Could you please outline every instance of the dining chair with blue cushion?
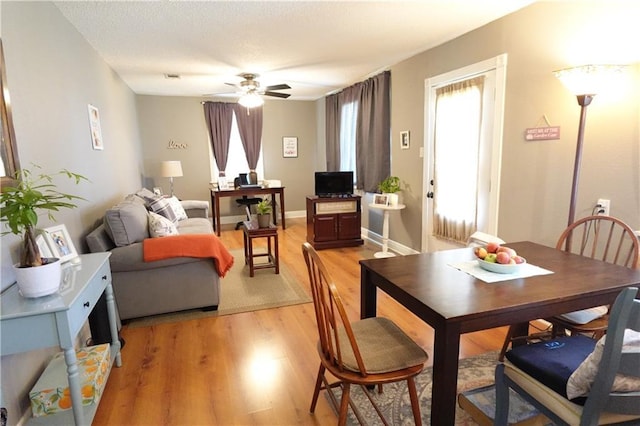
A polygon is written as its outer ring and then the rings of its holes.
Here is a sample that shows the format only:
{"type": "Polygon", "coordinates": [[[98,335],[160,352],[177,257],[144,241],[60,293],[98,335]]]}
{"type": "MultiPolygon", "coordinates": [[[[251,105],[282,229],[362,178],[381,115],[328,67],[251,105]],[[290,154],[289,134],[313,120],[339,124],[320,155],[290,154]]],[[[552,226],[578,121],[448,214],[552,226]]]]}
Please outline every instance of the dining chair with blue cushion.
{"type": "Polygon", "coordinates": [[[496,391],[496,406],[495,425],[506,425],[509,409],[509,388],[513,389],[556,424],[561,425],[640,424],[640,300],[636,299],[638,288],[627,288],[620,293],[610,311],[608,333],[598,341],[579,334],[516,347],[506,353],[506,362],[497,365],[495,373],[496,391]]]}

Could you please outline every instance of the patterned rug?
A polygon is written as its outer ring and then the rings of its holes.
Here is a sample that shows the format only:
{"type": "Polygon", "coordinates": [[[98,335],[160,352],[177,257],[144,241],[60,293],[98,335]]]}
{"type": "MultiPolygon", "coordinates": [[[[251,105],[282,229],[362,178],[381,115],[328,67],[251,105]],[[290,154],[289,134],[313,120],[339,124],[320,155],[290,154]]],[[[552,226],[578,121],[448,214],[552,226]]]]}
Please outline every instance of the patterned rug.
{"type": "Polygon", "coordinates": [[[137,319],[128,322],[130,327],[139,327],[202,318],[212,316],[219,316],[313,302],[311,298],[302,286],[304,284],[297,281],[287,267],[281,261],[279,274],[275,274],[274,269],[255,270],[254,277],[249,277],[249,267],[244,264],[244,254],[242,249],[239,250],[229,250],[235,259],[233,267],[220,282],[220,304],[217,311],[204,311],[197,309],[159,315],[137,319]]]}
{"type": "MultiPolygon", "coordinates": [[[[458,394],[474,389],[480,388],[494,383],[494,373],[497,362],[498,352],[491,352],[460,360],[458,376],[458,394]]],[[[413,425],[414,423],[408,390],[405,382],[383,385],[383,394],[378,394],[376,388],[373,397],[379,406],[388,422],[394,425],[413,425]]],[[[422,420],[425,425],[431,424],[430,418],[432,385],[432,368],[428,367],[417,377],[416,384],[421,408],[422,420]]],[[[382,424],[371,404],[359,386],[353,386],[352,391],[352,399],[368,425],[378,425],[382,424]]],[[[530,413],[535,411],[533,407],[519,398],[511,398],[510,422],[516,417],[521,419],[530,413]]],[[[456,426],[475,426],[479,424],[464,410],[456,404],[456,426]]],[[[358,422],[350,407],[347,425],[358,425],[358,422]]],[[[336,395],[339,401],[340,390],[336,389],[336,395]]]]}

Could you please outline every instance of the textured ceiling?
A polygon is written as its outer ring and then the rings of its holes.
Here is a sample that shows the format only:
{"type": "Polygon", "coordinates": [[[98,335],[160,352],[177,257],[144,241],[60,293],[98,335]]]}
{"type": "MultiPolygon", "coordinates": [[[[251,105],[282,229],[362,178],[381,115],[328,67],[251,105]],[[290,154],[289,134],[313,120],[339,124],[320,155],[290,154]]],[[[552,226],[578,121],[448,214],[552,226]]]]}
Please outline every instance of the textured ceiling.
{"type": "Polygon", "coordinates": [[[361,80],[415,54],[436,46],[530,4],[534,0],[433,0],[389,1],[154,1],[149,2],[75,1],[54,2],[62,13],[136,94],[195,96],[233,92],[234,88],[223,83],[240,83],[239,73],[258,73],[261,86],[288,83],[293,89],[282,92],[293,94],[290,99],[316,99],[361,80]],[[180,74],[181,79],[166,79],[167,74],[180,74]]]}

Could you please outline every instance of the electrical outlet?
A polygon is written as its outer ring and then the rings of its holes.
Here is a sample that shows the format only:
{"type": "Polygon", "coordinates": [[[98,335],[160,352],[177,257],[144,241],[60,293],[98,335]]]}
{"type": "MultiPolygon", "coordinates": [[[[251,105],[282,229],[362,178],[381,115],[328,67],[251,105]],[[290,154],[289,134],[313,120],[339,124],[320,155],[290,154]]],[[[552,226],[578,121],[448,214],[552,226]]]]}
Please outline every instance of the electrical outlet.
{"type": "Polygon", "coordinates": [[[597,204],[597,214],[600,215],[604,215],[609,216],[610,214],[610,200],[606,199],[598,199],[597,204]]]}

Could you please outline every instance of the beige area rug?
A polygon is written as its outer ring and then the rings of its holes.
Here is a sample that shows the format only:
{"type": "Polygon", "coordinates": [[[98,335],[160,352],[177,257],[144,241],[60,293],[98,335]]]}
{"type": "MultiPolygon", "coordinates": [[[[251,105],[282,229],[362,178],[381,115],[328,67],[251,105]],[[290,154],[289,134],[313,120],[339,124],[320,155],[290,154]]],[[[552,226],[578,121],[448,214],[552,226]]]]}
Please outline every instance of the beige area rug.
{"type": "MultiPolygon", "coordinates": [[[[489,352],[481,355],[459,360],[458,394],[493,384],[495,367],[498,362],[498,352],[489,352]]],[[[383,385],[383,394],[378,394],[376,389],[372,397],[380,407],[385,417],[391,425],[410,425],[414,424],[406,382],[383,385]]],[[[538,412],[531,406],[511,391],[511,399],[509,419],[511,424],[526,419],[528,425],[550,425],[547,418],[540,419],[536,416],[538,412]]],[[[432,367],[427,367],[417,377],[416,384],[420,405],[422,420],[425,425],[431,424],[430,414],[431,410],[432,376],[432,367]]],[[[381,422],[369,401],[359,386],[353,386],[352,391],[352,399],[368,425],[379,425],[381,422]]],[[[463,410],[457,403],[455,426],[475,426],[479,424],[468,411],[463,410]]],[[[492,416],[495,405],[495,394],[486,395],[482,402],[487,405],[492,416]]],[[[347,425],[355,425],[359,424],[350,407],[347,425]]],[[[340,392],[337,388],[336,393],[339,401],[340,392]]]]}
{"type": "MultiPolygon", "coordinates": [[[[253,277],[249,277],[249,267],[244,264],[244,254],[242,249],[238,250],[229,250],[235,259],[234,265],[227,275],[221,281],[220,285],[221,295],[218,310],[208,312],[197,309],[159,315],[132,320],[128,323],[130,327],[140,327],[207,317],[227,315],[312,302],[311,297],[289,270],[281,261],[279,274],[275,274],[273,267],[269,269],[256,270],[253,277]]],[[[258,258],[259,263],[262,258],[258,258]]]]}

